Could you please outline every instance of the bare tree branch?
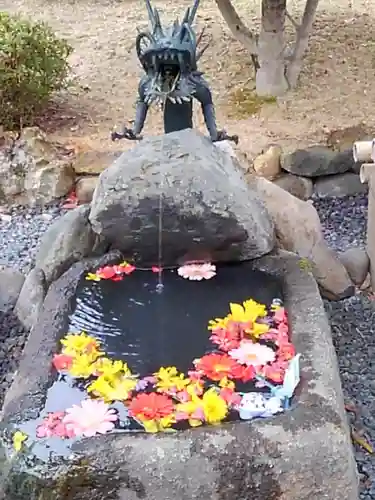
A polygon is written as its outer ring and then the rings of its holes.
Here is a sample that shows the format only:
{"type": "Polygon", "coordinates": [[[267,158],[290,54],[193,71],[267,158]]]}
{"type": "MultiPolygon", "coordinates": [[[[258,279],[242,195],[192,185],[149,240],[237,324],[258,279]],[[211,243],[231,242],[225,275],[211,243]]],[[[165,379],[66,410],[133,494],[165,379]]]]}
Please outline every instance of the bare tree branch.
{"type": "Polygon", "coordinates": [[[230,0],[215,0],[222,15],[233,35],[248,51],[251,55],[257,55],[257,44],[258,36],[251,32],[244,24],[240,18],[230,0]]]}
{"type": "Polygon", "coordinates": [[[293,88],[297,83],[299,75],[301,70],[303,57],[308,47],[309,35],[311,31],[315,16],[316,10],[318,6],[319,0],[307,0],[306,2],[301,24],[297,32],[297,37],[294,49],[288,65],[286,69],[286,77],[290,87],[293,88]]]}
{"type": "Polygon", "coordinates": [[[295,20],[289,13],[286,9],[285,14],[286,16],[288,20],[289,20],[296,30],[297,32],[300,28],[300,26],[295,20]]]}

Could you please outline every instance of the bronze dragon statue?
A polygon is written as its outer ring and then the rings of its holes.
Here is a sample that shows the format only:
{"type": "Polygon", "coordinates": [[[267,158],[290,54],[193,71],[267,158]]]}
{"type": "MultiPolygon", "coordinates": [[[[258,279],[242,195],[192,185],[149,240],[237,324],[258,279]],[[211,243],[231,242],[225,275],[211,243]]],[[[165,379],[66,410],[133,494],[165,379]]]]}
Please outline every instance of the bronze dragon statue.
{"type": "Polygon", "coordinates": [[[201,106],[206,126],[212,141],[231,140],[238,144],[238,136],[228,136],[225,131],[217,129],[215,114],[211,90],[201,71],[198,71],[197,62],[209,45],[197,50],[203,36],[197,37],[192,26],[199,4],[200,0],[195,0],[193,7],[188,8],[181,22],[177,20],[171,26],[164,28],[161,23],[160,16],[156,8],[152,8],[150,0],[145,0],[151,26],[151,30],[138,33],[136,40],[136,49],[139,60],[145,72],[139,83],[135,118],[133,128],[124,127],[122,133],[112,132],[112,140],[122,139],[137,140],[142,139],[141,133],[145,123],[149,107],[153,105],[160,106],[164,113],[164,132],[168,133],[193,127],[193,98],[197,99],[201,106]]]}

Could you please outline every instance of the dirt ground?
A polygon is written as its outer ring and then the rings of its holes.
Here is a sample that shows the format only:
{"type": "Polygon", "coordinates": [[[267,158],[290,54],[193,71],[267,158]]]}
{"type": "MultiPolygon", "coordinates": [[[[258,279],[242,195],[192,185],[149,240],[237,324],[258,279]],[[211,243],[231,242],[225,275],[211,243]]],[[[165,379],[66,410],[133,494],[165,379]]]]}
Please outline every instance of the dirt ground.
{"type": "MultiPolygon", "coordinates": [[[[237,107],[233,102],[233,94],[241,94],[243,88],[254,89],[254,74],[247,55],[238,43],[233,40],[213,0],[202,0],[197,19],[197,31],[205,25],[213,43],[202,59],[200,69],[204,71],[213,88],[219,126],[240,137],[240,150],[253,156],[268,143],[277,142],[288,149],[323,141],[329,130],[363,123],[374,129],[375,115],[371,111],[375,101],[375,45],[374,0],[321,0],[311,38],[310,51],[306,58],[298,89],[272,104],[266,104],[256,113],[241,104],[237,107]]],[[[144,27],[147,22],[146,9],[142,0],[82,0],[58,2],[54,0],[0,0],[0,9],[13,12],[19,12],[47,22],[62,36],[66,37],[75,49],[70,61],[76,78],[74,88],[51,106],[43,123],[60,141],[74,144],[80,150],[106,150],[116,147],[109,142],[109,135],[112,127],[134,118],[134,105],[138,80],[141,70],[136,58],[134,46],[137,26],[144,27]]],[[[249,27],[256,28],[259,22],[260,2],[235,0],[234,4],[249,27]]],[[[172,19],[183,14],[190,1],[152,1],[159,8],[164,19],[172,19]]],[[[162,116],[155,111],[150,114],[143,134],[155,134],[162,129],[162,116]]],[[[298,19],[305,3],[299,0],[288,3],[290,13],[298,19]]],[[[196,114],[197,125],[202,128],[202,118],[199,108],[196,114]]],[[[293,29],[289,24],[288,33],[293,40],[293,29]]],[[[121,148],[131,146],[122,141],[121,148]]]]}

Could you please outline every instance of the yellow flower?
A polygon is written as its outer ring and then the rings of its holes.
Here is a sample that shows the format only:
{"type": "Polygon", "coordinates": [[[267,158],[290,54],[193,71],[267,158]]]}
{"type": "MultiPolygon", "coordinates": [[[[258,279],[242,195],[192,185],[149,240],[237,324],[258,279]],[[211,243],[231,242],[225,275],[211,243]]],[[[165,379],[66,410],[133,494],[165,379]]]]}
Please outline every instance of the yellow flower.
{"type": "Polygon", "coordinates": [[[251,325],[251,328],[247,329],[246,332],[247,333],[254,337],[258,337],[268,332],[269,330],[269,325],[255,322],[251,325]]]}
{"type": "Polygon", "coordinates": [[[22,449],[24,442],[28,439],[28,435],[20,431],[16,431],[13,436],[12,440],[14,449],[18,452],[22,449]]]}
{"type": "Polygon", "coordinates": [[[175,418],[172,414],[171,416],[164,417],[160,419],[148,420],[142,420],[142,424],[147,432],[149,433],[166,432],[170,428],[172,424],[176,422],[175,418]]]}
{"type": "Polygon", "coordinates": [[[176,412],[184,414],[189,417],[188,418],[189,425],[192,427],[197,427],[202,425],[202,420],[198,418],[193,418],[193,414],[202,408],[202,400],[199,398],[193,395],[192,400],[185,403],[181,403],[176,405],[176,412]]]}
{"type": "Polygon", "coordinates": [[[62,353],[68,355],[72,356],[76,356],[82,354],[89,354],[96,355],[96,359],[100,355],[104,354],[99,352],[100,344],[98,340],[88,335],[84,332],[78,334],[68,334],[60,341],[63,346],[62,353]]]}
{"type": "Polygon", "coordinates": [[[269,330],[269,326],[265,324],[255,323],[258,318],[266,317],[267,313],[266,306],[251,299],[245,301],[242,305],[235,303],[230,303],[230,313],[224,318],[218,318],[209,321],[208,329],[212,330],[216,328],[225,328],[230,321],[246,324],[247,323],[251,324],[251,329],[249,329],[248,333],[256,337],[261,335],[269,330]]]}
{"type": "Polygon", "coordinates": [[[207,423],[212,424],[217,424],[221,422],[227,415],[228,411],[227,403],[221,398],[214,388],[211,388],[206,391],[202,398],[203,408],[205,419],[207,423]]]}
{"type": "Polygon", "coordinates": [[[235,383],[227,378],[228,377],[224,377],[224,378],[220,380],[219,385],[222,388],[235,389],[235,383]]]}
{"type": "Polygon", "coordinates": [[[95,373],[95,366],[94,362],[95,360],[95,356],[86,354],[82,354],[73,358],[72,364],[68,372],[72,377],[81,378],[88,378],[95,373]]]}
{"type": "Polygon", "coordinates": [[[88,273],[85,278],[86,280],[91,281],[100,281],[101,279],[97,274],[93,273],[88,273]]]}
{"type": "Polygon", "coordinates": [[[131,373],[126,363],[125,364],[119,360],[112,360],[106,357],[100,357],[95,363],[95,371],[100,375],[104,375],[108,377],[119,375],[123,372],[126,375],[130,377],[131,373]]]}
{"type": "Polygon", "coordinates": [[[135,377],[131,378],[125,376],[117,377],[109,377],[102,375],[90,384],[87,389],[87,393],[92,393],[96,396],[102,398],[106,403],[110,403],[114,401],[123,401],[128,399],[131,393],[135,388],[137,384],[137,380],[135,377]]]}
{"type": "Polygon", "coordinates": [[[158,372],[154,374],[158,379],[156,384],[156,388],[161,392],[167,392],[171,390],[178,392],[186,388],[191,382],[191,380],[187,378],[181,372],[180,375],[175,367],[161,367],[158,372]]]}

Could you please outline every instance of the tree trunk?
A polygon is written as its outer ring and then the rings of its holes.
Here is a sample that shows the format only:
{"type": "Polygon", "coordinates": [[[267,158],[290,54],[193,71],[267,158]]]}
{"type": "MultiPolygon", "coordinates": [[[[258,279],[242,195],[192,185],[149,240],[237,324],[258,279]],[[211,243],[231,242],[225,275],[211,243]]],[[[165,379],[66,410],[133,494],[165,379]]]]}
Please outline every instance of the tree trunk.
{"type": "Polygon", "coordinates": [[[231,2],[231,0],[215,0],[218,7],[222,15],[233,35],[249,52],[251,54],[257,54],[257,36],[252,33],[244,24],[241,20],[231,2]]]}
{"type": "Polygon", "coordinates": [[[297,30],[297,37],[295,46],[287,68],[286,75],[289,86],[292,88],[296,86],[300,72],[302,67],[303,57],[308,47],[309,35],[311,31],[315,16],[315,15],[319,0],[307,0],[305,7],[301,25],[297,30]]]}
{"type": "Polygon", "coordinates": [[[261,30],[258,42],[258,55],[260,67],[256,75],[256,90],[258,95],[279,96],[285,93],[289,88],[287,80],[285,76],[285,68],[284,53],[285,45],[284,32],[286,12],[286,0],[262,0],[262,15],[261,30]]]}

